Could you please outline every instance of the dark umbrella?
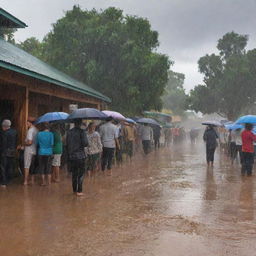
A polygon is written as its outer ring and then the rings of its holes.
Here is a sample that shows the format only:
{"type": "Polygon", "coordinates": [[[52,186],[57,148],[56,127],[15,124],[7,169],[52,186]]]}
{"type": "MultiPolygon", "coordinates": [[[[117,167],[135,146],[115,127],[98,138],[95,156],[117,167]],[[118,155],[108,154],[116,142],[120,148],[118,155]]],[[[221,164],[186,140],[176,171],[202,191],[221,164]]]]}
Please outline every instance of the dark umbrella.
{"type": "Polygon", "coordinates": [[[80,119],[84,119],[93,120],[97,119],[98,120],[103,120],[107,118],[108,116],[102,112],[96,109],[92,108],[80,108],[82,109],[77,109],[72,112],[68,117],[67,120],[80,119]]]}
{"type": "Polygon", "coordinates": [[[154,119],[148,118],[141,118],[136,121],[137,123],[146,124],[158,126],[160,126],[160,124],[156,121],[154,119]]]}
{"type": "Polygon", "coordinates": [[[217,126],[222,126],[222,124],[220,122],[216,121],[205,121],[207,122],[203,122],[202,125],[206,125],[217,126]]]}

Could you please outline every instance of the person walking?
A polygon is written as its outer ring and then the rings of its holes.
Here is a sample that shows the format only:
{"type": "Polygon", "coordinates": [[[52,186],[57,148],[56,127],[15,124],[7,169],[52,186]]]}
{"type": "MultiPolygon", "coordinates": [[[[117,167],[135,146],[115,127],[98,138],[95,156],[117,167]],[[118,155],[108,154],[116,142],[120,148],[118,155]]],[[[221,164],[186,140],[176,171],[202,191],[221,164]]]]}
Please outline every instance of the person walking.
{"type": "Polygon", "coordinates": [[[28,128],[25,140],[24,157],[24,185],[28,185],[29,174],[31,177],[31,184],[34,184],[35,164],[36,157],[37,151],[36,139],[38,132],[37,128],[33,125],[36,119],[32,117],[29,117],[27,121],[27,128],[28,128]]]}
{"type": "Polygon", "coordinates": [[[63,152],[63,148],[62,137],[60,131],[59,124],[53,124],[51,128],[54,138],[53,152],[52,169],[52,178],[53,182],[59,183],[60,181],[60,175],[61,157],[63,152]]]}
{"type": "Polygon", "coordinates": [[[85,164],[86,157],[85,153],[85,149],[88,145],[88,141],[87,136],[85,130],[81,129],[81,126],[82,122],[80,119],[76,119],[74,125],[76,126],[67,132],[66,142],[68,158],[69,166],[70,170],[72,174],[72,184],[73,192],[78,196],[82,196],[84,175],[85,175],[85,168],[86,168],[85,164]]]}
{"type": "Polygon", "coordinates": [[[241,174],[244,175],[247,173],[248,177],[252,175],[252,170],[254,162],[254,147],[253,142],[255,142],[256,140],[256,134],[255,136],[252,132],[253,126],[254,125],[247,123],[245,125],[245,130],[241,132],[242,144],[242,163],[241,174]]]}
{"type": "Polygon", "coordinates": [[[217,146],[217,139],[219,138],[217,133],[212,125],[209,125],[206,129],[204,133],[203,138],[206,144],[206,158],[208,166],[213,166],[214,158],[215,151],[217,146]]]}
{"type": "Polygon", "coordinates": [[[54,141],[54,137],[52,132],[50,132],[49,125],[48,123],[43,123],[42,126],[42,131],[38,132],[36,142],[37,140],[38,150],[39,174],[40,172],[41,176],[42,181],[41,186],[51,185],[51,178],[52,168],[51,170],[52,164],[53,149],[54,141]],[[47,183],[46,185],[45,176],[47,176],[47,183]]]}
{"type": "Polygon", "coordinates": [[[10,182],[13,176],[14,170],[14,166],[17,142],[17,133],[15,129],[11,128],[11,124],[12,125],[10,120],[4,120],[2,123],[2,128],[0,136],[0,159],[1,179],[1,186],[4,187],[10,182]]]}
{"type": "Polygon", "coordinates": [[[141,131],[141,137],[143,148],[145,155],[149,154],[151,150],[151,142],[153,139],[153,131],[151,127],[147,124],[144,124],[141,128],[140,133],[141,131]]]}
{"type": "Polygon", "coordinates": [[[103,145],[102,164],[102,171],[104,172],[107,167],[110,176],[112,173],[112,161],[114,156],[115,148],[120,149],[120,147],[118,139],[117,128],[112,122],[113,122],[113,117],[109,117],[106,119],[106,123],[101,126],[100,129],[101,140],[103,145]]]}
{"type": "Polygon", "coordinates": [[[87,132],[88,142],[87,152],[88,158],[88,173],[89,177],[91,177],[97,166],[100,159],[100,155],[102,151],[103,145],[102,147],[101,139],[99,133],[95,131],[96,127],[96,124],[93,122],[91,122],[88,127],[88,134],[87,132]]]}

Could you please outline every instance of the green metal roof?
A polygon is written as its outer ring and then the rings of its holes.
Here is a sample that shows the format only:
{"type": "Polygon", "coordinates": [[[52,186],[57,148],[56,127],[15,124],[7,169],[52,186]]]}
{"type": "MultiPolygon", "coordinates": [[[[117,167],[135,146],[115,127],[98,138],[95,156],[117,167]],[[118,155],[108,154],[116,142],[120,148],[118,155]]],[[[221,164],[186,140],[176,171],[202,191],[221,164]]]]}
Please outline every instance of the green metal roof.
{"type": "Polygon", "coordinates": [[[106,102],[111,102],[110,98],[107,97],[99,92],[80,82],[70,77],[64,73],[56,69],[21,49],[10,43],[0,38],[0,67],[14,71],[25,75],[57,85],[88,95],[106,102]]]}
{"type": "Polygon", "coordinates": [[[6,11],[4,9],[0,8],[0,25],[1,27],[10,28],[24,28],[28,26],[23,22],[12,15],[6,11]]]}

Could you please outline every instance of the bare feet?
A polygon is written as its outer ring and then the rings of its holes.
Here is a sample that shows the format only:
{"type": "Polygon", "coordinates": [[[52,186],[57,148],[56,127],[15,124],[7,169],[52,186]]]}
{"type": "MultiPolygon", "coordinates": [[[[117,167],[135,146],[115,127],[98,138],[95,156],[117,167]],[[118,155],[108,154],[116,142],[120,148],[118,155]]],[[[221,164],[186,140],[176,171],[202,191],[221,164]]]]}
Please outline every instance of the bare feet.
{"type": "Polygon", "coordinates": [[[78,192],[75,194],[79,197],[84,196],[84,193],[80,192],[78,192]]]}
{"type": "Polygon", "coordinates": [[[8,186],[5,185],[1,185],[2,188],[6,188],[8,186]]]}

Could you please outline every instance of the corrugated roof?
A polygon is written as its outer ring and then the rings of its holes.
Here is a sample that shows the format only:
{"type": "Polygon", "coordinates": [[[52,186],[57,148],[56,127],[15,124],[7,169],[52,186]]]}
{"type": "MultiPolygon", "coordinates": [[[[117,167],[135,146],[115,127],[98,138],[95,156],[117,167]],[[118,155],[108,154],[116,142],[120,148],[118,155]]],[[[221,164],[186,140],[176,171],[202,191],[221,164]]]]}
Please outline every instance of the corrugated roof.
{"type": "Polygon", "coordinates": [[[4,9],[0,8],[0,23],[1,27],[12,28],[24,28],[28,26],[23,22],[6,11],[4,9]]]}
{"type": "Polygon", "coordinates": [[[62,72],[56,69],[21,49],[10,43],[0,38],[0,67],[2,67],[22,74],[51,83],[91,96],[102,100],[106,102],[111,102],[110,98],[107,97],[99,92],[80,82],[74,79],[62,72]]]}

